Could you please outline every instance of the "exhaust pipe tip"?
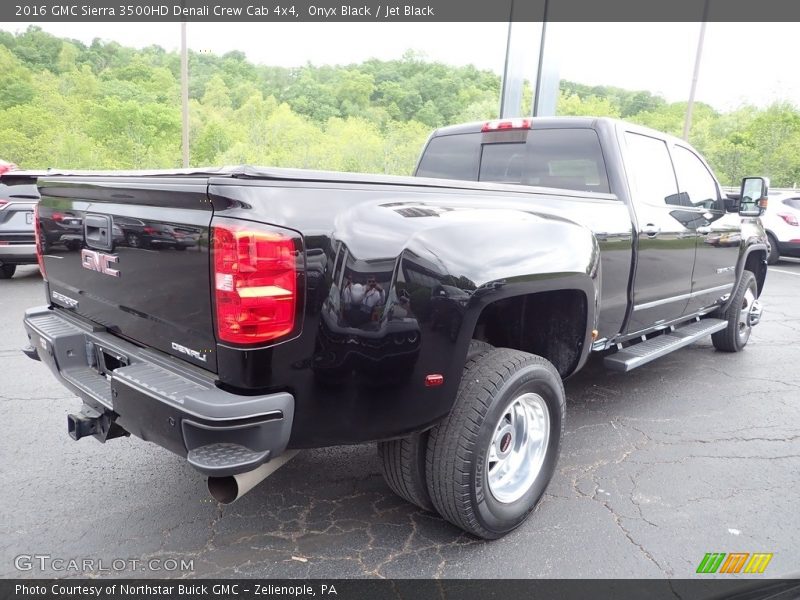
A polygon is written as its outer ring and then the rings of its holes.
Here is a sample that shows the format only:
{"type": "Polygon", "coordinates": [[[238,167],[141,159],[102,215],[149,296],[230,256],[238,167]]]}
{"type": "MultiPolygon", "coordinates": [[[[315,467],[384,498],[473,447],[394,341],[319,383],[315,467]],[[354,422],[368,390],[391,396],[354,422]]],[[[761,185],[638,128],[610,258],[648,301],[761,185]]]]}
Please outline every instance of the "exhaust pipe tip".
{"type": "Polygon", "coordinates": [[[239,486],[235,476],[228,476],[224,477],[209,477],[207,482],[210,495],[218,502],[225,505],[232,503],[239,497],[239,486]]]}
{"type": "Polygon", "coordinates": [[[243,496],[270,475],[290,460],[297,454],[299,450],[290,450],[250,471],[235,475],[218,477],[212,476],[208,478],[207,483],[209,493],[216,501],[224,505],[231,504],[243,496]]]}

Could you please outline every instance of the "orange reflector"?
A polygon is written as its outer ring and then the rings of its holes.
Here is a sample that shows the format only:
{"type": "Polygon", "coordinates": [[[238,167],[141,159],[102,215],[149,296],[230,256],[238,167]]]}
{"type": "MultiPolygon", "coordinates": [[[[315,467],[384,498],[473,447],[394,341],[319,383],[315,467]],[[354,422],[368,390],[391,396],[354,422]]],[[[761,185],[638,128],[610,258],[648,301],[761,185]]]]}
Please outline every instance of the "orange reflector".
{"type": "Polygon", "coordinates": [[[443,375],[439,374],[428,374],[425,379],[425,387],[434,387],[442,385],[444,383],[444,379],[443,375]]]}

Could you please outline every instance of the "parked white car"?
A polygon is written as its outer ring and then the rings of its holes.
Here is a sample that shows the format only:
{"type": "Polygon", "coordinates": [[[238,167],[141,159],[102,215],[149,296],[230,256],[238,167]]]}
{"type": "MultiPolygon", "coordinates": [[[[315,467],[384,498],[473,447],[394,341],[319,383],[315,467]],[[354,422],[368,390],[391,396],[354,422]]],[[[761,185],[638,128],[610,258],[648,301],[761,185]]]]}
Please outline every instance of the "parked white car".
{"type": "Polygon", "coordinates": [[[768,259],[768,264],[774,264],[778,262],[780,256],[789,256],[800,257],[800,191],[793,192],[770,192],[768,206],[761,218],[762,223],[768,235],[770,248],[768,259]]]}

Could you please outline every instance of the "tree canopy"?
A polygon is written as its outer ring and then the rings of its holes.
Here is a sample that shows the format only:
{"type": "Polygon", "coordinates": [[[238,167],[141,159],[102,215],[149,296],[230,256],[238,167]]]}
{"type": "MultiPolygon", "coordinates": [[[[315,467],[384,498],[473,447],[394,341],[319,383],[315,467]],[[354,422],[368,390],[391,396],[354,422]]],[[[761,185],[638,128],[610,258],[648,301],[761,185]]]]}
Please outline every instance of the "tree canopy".
{"type": "MultiPolygon", "coordinates": [[[[202,165],[246,163],[279,166],[399,174],[410,174],[429,131],[443,125],[497,117],[500,77],[490,71],[426,61],[422,55],[409,50],[399,60],[368,60],[359,64],[289,68],[253,64],[239,51],[220,55],[189,52],[191,164],[202,165]]],[[[33,26],[19,34],[0,32],[0,156],[25,168],[43,167],[113,169],[178,167],[181,160],[180,57],[155,45],[139,50],[96,39],[89,45],[51,35],[33,26]]],[[[792,186],[800,179],[800,111],[788,103],[777,103],[765,108],[746,106],[726,114],[696,103],[690,140],[706,156],[723,184],[735,184],[742,176],[757,174],[771,176],[773,185],[792,186]]],[[[614,116],[680,136],[686,106],[647,92],[562,81],[557,114],[614,116]]]]}

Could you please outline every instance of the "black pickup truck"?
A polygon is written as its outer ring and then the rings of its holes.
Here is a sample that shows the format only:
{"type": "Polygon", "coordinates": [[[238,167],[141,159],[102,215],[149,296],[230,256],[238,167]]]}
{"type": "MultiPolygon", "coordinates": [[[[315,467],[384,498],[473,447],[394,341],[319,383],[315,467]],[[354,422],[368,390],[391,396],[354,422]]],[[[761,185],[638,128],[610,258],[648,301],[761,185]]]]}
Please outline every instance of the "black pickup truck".
{"type": "Polygon", "coordinates": [[[89,435],[103,441],[130,433],[177,453],[209,479],[209,488],[219,501],[233,501],[299,449],[376,441],[387,484],[404,498],[483,538],[497,538],[519,526],[537,503],[554,473],[566,415],[562,380],[581,369],[592,352],[604,353],[608,369],[627,371],[710,334],[718,351],[741,351],[762,314],[758,299],[766,277],[767,240],[758,218],[767,198],[766,180],[744,179],[741,203],[731,205],[704,160],[684,141],[619,121],[596,118],[546,118],[497,121],[444,128],[431,135],[413,178],[247,167],[135,173],[49,173],[38,176],[37,242],[48,305],[28,310],[23,321],[30,340],[25,353],[44,362],[67,388],[83,399],[83,409],[68,417],[68,433],[76,440],[89,435]],[[47,246],[43,240],[56,214],[72,214],[81,227],[75,244],[47,246]],[[143,232],[157,232],[160,244],[140,244],[143,232]]]}

